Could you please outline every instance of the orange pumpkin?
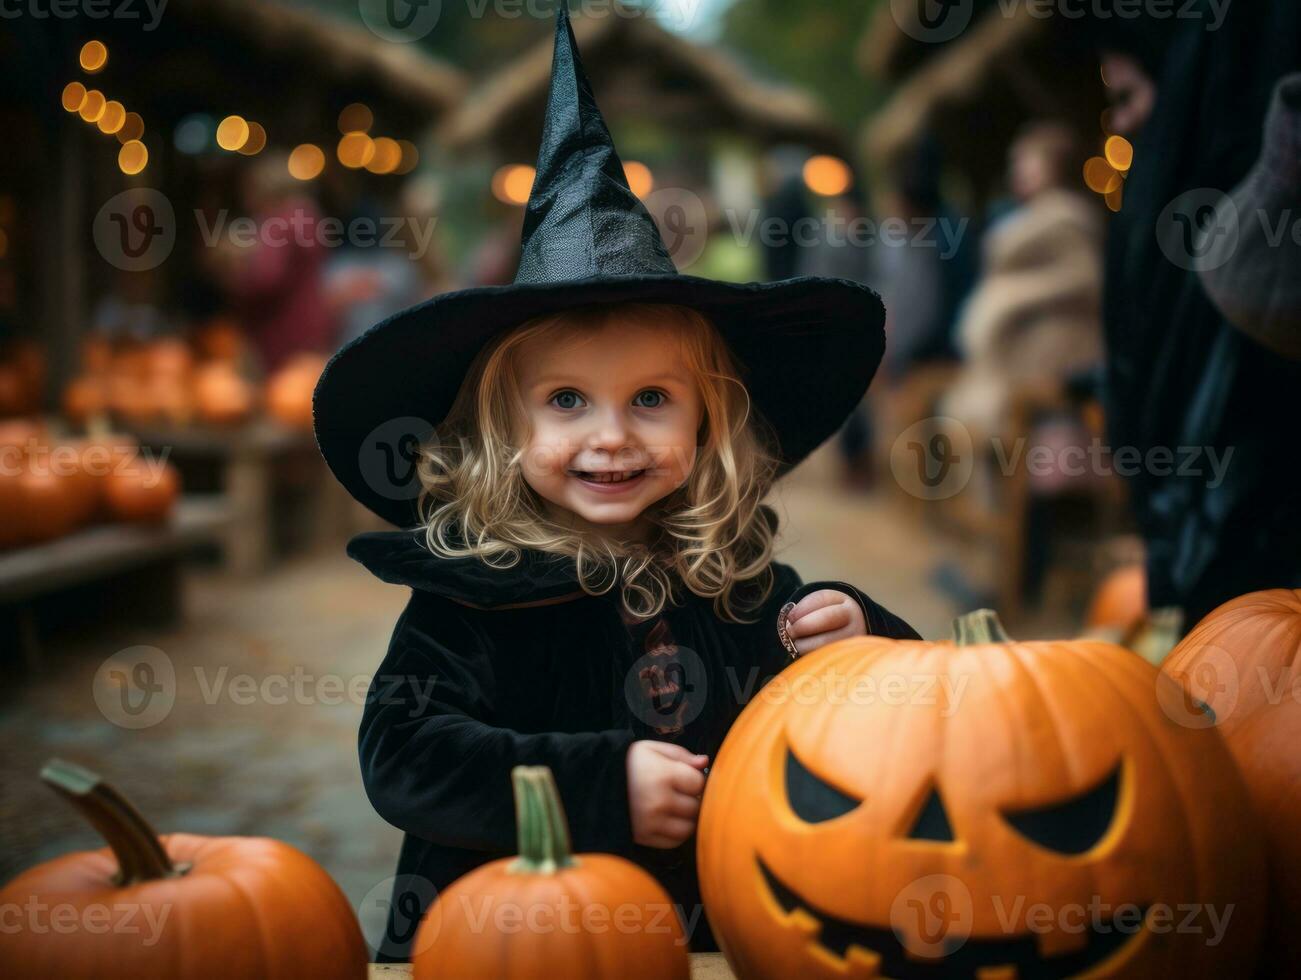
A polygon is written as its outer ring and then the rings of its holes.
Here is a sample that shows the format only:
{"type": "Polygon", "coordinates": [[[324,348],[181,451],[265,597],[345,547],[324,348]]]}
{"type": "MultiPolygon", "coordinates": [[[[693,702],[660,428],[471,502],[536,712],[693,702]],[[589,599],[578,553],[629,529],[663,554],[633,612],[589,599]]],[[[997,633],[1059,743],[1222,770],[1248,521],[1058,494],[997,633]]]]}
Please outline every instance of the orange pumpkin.
{"type": "Polygon", "coordinates": [[[14,415],[34,411],[29,395],[27,379],[18,363],[10,361],[0,360],[0,416],[14,415]]]}
{"type": "Polygon", "coordinates": [[[152,341],[146,346],[145,353],[147,358],[149,374],[154,377],[163,376],[183,378],[188,374],[193,365],[193,354],[188,344],[176,337],[166,337],[152,341]]]}
{"type": "Polygon", "coordinates": [[[4,519],[5,529],[0,534],[10,545],[39,543],[61,537],[75,529],[89,517],[83,486],[74,473],[63,472],[54,468],[48,456],[39,453],[38,458],[24,459],[17,473],[4,479],[14,481],[6,495],[12,498],[16,509],[4,519]]]}
{"type": "Polygon", "coordinates": [[[697,846],[703,900],[715,933],[738,977],[763,978],[1095,976],[1112,978],[1213,977],[1248,974],[1256,953],[1263,909],[1263,857],[1242,779],[1217,731],[1181,726],[1161,712],[1154,694],[1160,676],[1155,668],[1122,648],[1095,640],[1012,642],[989,610],[959,619],[954,642],[897,641],[868,636],[832,643],[792,663],[746,705],[718,753],[703,796],[697,846]],[[1175,930],[1186,904],[1213,909],[1224,930],[1216,943],[1208,943],[1213,925],[1204,913],[1201,935],[1175,930]]]}
{"type": "Polygon", "coordinates": [[[659,980],[686,980],[689,975],[688,946],[671,899],[649,873],[624,859],[609,854],[571,854],[568,830],[552,773],[547,767],[517,767],[511,770],[518,818],[519,857],[498,859],[471,871],[444,890],[427,912],[413,941],[413,980],[448,978],[463,980],[592,980],[611,977],[641,977],[659,980]],[[599,923],[591,914],[603,914],[599,923]]]}
{"type": "Polygon", "coordinates": [[[1089,629],[1113,628],[1125,633],[1139,624],[1147,613],[1146,582],[1146,570],[1142,565],[1134,564],[1121,567],[1111,572],[1101,583],[1091,599],[1086,617],[1086,624],[1089,629]]]}
{"type": "Polygon", "coordinates": [[[0,420],[0,550],[33,542],[35,529],[29,520],[27,511],[32,505],[28,476],[31,468],[30,457],[48,447],[47,432],[39,421],[25,419],[0,420]]]}
{"type": "Polygon", "coordinates": [[[246,344],[245,336],[236,322],[226,317],[214,317],[196,334],[195,341],[201,357],[205,359],[233,362],[239,360],[245,350],[246,344]]]}
{"type": "Polygon", "coordinates": [[[289,427],[310,430],[313,423],[313,407],[312,403],[314,388],[324,368],[326,360],[323,356],[312,354],[302,354],[293,359],[273,375],[267,384],[266,399],[268,413],[278,421],[289,427]]]}
{"type": "Polygon", "coordinates": [[[82,767],[55,760],[45,767],[40,777],[75,806],[106,839],[110,848],[65,855],[21,873],[0,891],[0,908],[23,911],[8,917],[0,941],[6,977],[79,977],[85,980],[161,977],[222,980],[234,978],[364,980],[367,970],[367,950],[351,907],[339,888],[315,862],[293,847],[267,838],[209,837],[180,833],[159,836],[124,798],[82,767]],[[62,921],[75,923],[74,935],[49,925],[57,908],[62,921]]]}
{"type": "Polygon", "coordinates": [[[81,359],[83,368],[89,373],[95,374],[107,372],[111,367],[113,360],[113,344],[107,337],[101,334],[89,334],[82,339],[81,346],[81,359]]]}
{"type": "Polygon", "coordinates": [[[109,382],[106,375],[85,374],[74,378],[65,385],[62,401],[64,414],[67,419],[77,425],[86,425],[91,418],[106,412],[109,406],[109,382]]]}
{"type": "Polygon", "coordinates": [[[224,425],[237,423],[247,418],[253,407],[253,389],[232,364],[225,361],[215,361],[198,368],[194,378],[194,403],[199,416],[205,421],[213,424],[224,425]]]}
{"type": "Polygon", "coordinates": [[[1301,918],[1301,835],[1296,831],[1301,824],[1301,698],[1292,692],[1277,705],[1261,710],[1242,723],[1227,740],[1246,782],[1256,812],[1261,821],[1269,856],[1269,918],[1262,964],[1262,976],[1281,978],[1294,975],[1301,957],[1301,936],[1296,927],[1301,918]]]}
{"type": "Polygon", "coordinates": [[[103,496],[106,512],[111,519],[132,523],[147,524],[161,523],[169,519],[180,493],[180,479],[178,471],[171,464],[154,459],[146,460],[138,455],[134,462],[125,467],[115,467],[105,478],[103,484],[103,496]]]}
{"type": "Polygon", "coordinates": [[[1192,702],[1208,705],[1214,711],[1214,724],[1227,736],[1263,706],[1277,702],[1282,695],[1301,694],[1301,590],[1278,589],[1251,593],[1229,601],[1208,614],[1171,652],[1161,667],[1164,673],[1178,681],[1192,702]]]}

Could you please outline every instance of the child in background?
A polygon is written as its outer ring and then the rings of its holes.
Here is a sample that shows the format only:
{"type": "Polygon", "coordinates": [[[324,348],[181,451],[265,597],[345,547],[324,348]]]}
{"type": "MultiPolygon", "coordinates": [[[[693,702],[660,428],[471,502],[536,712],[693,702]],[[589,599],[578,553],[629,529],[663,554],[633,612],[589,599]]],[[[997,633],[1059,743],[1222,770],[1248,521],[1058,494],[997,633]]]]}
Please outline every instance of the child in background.
{"type": "Polygon", "coordinates": [[[916,638],[911,628],[847,582],[802,582],[795,570],[773,559],[777,514],[763,501],[774,481],[834,433],[861,398],[881,358],[883,310],[874,292],[849,280],[806,278],[734,285],[679,274],[643,204],[631,192],[577,56],[565,6],[560,4],[547,118],[515,284],[446,293],[380,324],[335,355],[317,387],[315,431],[331,470],[358,499],[403,529],[356,535],[347,551],[383,580],[413,589],[372,686],[361,724],[360,753],[366,791],[380,815],[406,832],[379,962],[407,959],[420,916],[442,888],[479,865],[515,851],[515,819],[509,774],[516,764],[550,766],[568,815],[574,850],[620,853],[652,872],[672,895],[693,951],[715,950],[696,880],[694,830],[709,763],[741,708],[790,658],[856,634],[916,638]],[[401,457],[413,464],[403,480],[392,465],[401,457]]]}

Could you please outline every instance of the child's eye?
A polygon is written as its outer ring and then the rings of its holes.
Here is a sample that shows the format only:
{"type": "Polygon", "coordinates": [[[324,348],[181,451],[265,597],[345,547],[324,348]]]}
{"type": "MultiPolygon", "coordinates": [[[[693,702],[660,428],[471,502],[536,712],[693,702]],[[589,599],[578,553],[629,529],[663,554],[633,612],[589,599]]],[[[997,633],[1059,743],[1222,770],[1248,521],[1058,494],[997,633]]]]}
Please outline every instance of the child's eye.
{"type": "Polygon", "coordinates": [[[666,397],[664,393],[657,390],[649,389],[639,393],[633,401],[640,407],[653,408],[661,406],[666,397]],[[644,398],[649,395],[654,401],[648,404],[639,400],[644,398]]]}
{"type": "Polygon", "coordinates": [[[555,404],[557,408],[566,409],[573,409],[578,407],[582,404],[582,400],[578,393],[571,390],[562,390],[551,397],[549,404],[555,404]]]}

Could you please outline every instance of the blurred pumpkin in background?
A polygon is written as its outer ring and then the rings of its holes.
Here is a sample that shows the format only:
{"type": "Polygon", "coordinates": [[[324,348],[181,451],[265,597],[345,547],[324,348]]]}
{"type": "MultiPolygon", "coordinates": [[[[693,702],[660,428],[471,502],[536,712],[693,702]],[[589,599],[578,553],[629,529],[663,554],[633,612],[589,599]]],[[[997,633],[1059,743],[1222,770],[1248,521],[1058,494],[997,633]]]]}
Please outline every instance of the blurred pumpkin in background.
{"type": "Polygon", "coordinates": [[[229,317],[219,316],[211,319],[195,333],[195,344],[201,359],[235,362],[243,357],[247,344],[244,334],[237,323],[229,317]]]}
{"type": "Polygon", "coordinates": [[[173,978],[177,980],[260,978],[267,980],[365,980],[368,954],[357,921],[345,896],[320,866],[294,847],[269,838],[209,837],[180,833],[159,836],[128,802],[92,772],[55,759],[42,770],[41,779],[75,806],[108,842],[108,848],[65,855],[20,873],[0,891],[0,907],[24,909],[34,904],[72,909],[79,923],[93,914],[102,928],[77,928],[72,935],[57,929],[13,927],[11,920],[0,934],[0,958],[8,979],[59,977],[65,980],[118,980],[122,978],[173,978]]]}
{"type": "Polygon", "coordinates": [[[304,353],[295,356],[269,379],[266,389],[266,404],[268,413],[279,422],[291,428],[311,430],[313,421],[312,397],[316,384],[325,366],[326,358],[320,354],[304,353]]]}
{"type": "Polygon", "coordinates": [[[1164,673],[1179,683],[1187,698],[1210,707],[1214,714],[1214,723],[1227,736],[1265,706],[1278,702],[1280,694],[1301,693],[1301,590],[1275,589],[1251,593],[1235,598],[1213,610],[1172,650],[1161,667],[1164,673]]]}
{"type": "Polygon", "coordinates": [[[1086,616],[1086,627],[1090,629],[1111,628],[1119,630],[1122,635],[1139,624],[1147,612],[1147,596],[1146,569],[1140,564],[1131,564],[1116,569],[1106,576],[1091,598],[1086,616]]]}
{"type": "Polygon", "coordinates": [[[234,424],[245,420],[252,412],[254,405],[254,394],[252,386],[240,374],[234,365],[226,361],[215,361],[202,365],[196,370],[194,378],[194,403],[199,417],[206,422],[219,425],[234,424]]]}
{"type": "Polygon", "coordinates": [[[86,373],[72,379],[63,387],[62,406],[64,416],[72,423],[79,426],[84,426],[94,417],[107,412],[110,406],[109,391],[110,382],[107,374],[92,374],[86,373]]]}
{"type": "Polygon", "coordinates": [[[104,479],[103,490],[105,509],[111,519],[132,523],[148,524],[165,522],[173,511],[181,489],[179,473],[174,466],[159,459],[147,459],[138,455],[125,467],[115,466],[104,479]]]}
{"type": "Polygon", "coordinates": [[[57,447],[42,422],[17,418],[0,424],[0,480],[5,484],[0,496],[6,505],[0,515],[0,546],[7,547],[39,543],[61,536],[74,529],[88,517],[83,486],[73,470],[55,461],[52,454],[57,447]]]}
{"type": "Polygon", "coordinates": [[[1155,668],[1127,650],[1093,639],[1013,643],[987,610],[957,620],[953,642],[899,641],[869,636],[836,641],[795,661],[754,696],[728,734],[711,770],[702,801],[697,847],[703,902],[720,945],[739,978],[784,978],[979,976],[1218,977],[1248,975],[1257,953],[1264,907],[1264,856],[1242,778],[1217,731],[1182,725],[1162,711],[1154,692],[1163,679],[1155,668]],[[1171,914],[1188,904],[1232,911],[1220,942],[1207,944],[1208,921],[1201,935],[1169,928],[1171,914]]]}
{"type": "Polygon", "coordinates": [[[648,872],[619,856],[597,853],[572,855],[566,820],[551,771],[546,767],[516,766],[512,771],[518,826],[519,856],[491,861],[461,877],[442,892],[428,910],[412,943],[413,980],[561,980],[604,980],[611,977],[653,980],[689,980],[688,946],[670,897],[648,872]],[[616,922],[570,925],[574,910],[585,913],[591,906],[610,912],[616,922]],[[540,928],[493,928],[504,913],[540,928]]]}

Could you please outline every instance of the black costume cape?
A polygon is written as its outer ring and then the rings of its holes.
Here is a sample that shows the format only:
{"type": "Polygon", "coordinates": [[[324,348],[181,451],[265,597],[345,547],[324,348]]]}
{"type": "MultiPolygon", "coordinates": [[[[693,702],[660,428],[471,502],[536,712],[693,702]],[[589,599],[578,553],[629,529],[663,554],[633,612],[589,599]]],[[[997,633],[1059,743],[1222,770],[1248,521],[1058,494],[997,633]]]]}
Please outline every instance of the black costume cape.
{"type": "Polygon", "coordinates": [[[674,899],[694,952],[717,949],[702,912],[695,866],[695,836],[670,851],[632,842],[625,763],[627,747],[636,739],[659,738],[714,757],[743,704],[790,661],[775,630],[779,608],[821,588],[838,588],[858,600],[873,634],[919,639],[911,627],[850,584],[837,581],[802,582],[792,567],[774,561],[774,587],[752,624],[727,623],[713,614],[712,603],[685,590],[680,602],[660,616],[628,625],[620,613],[618,588],[594,597],[580,589],[571,558],[528,551],[513,569],[490,568],[478,559],[442,559],[427,550],[420,531],[365,532],[350,540],[347,552],[382,580],[413,589],[370,690],[360,729],[359,750],[365,789],[378,814],[405,833],[386,933],[377,962],[407,960],[418,921],[435,896],[450,883],[486,861],[517,853],[510,770],[521,763],[550,766],[568,817],[575,852],[612,852],[632,859],[655,875],[674,899]]]}

